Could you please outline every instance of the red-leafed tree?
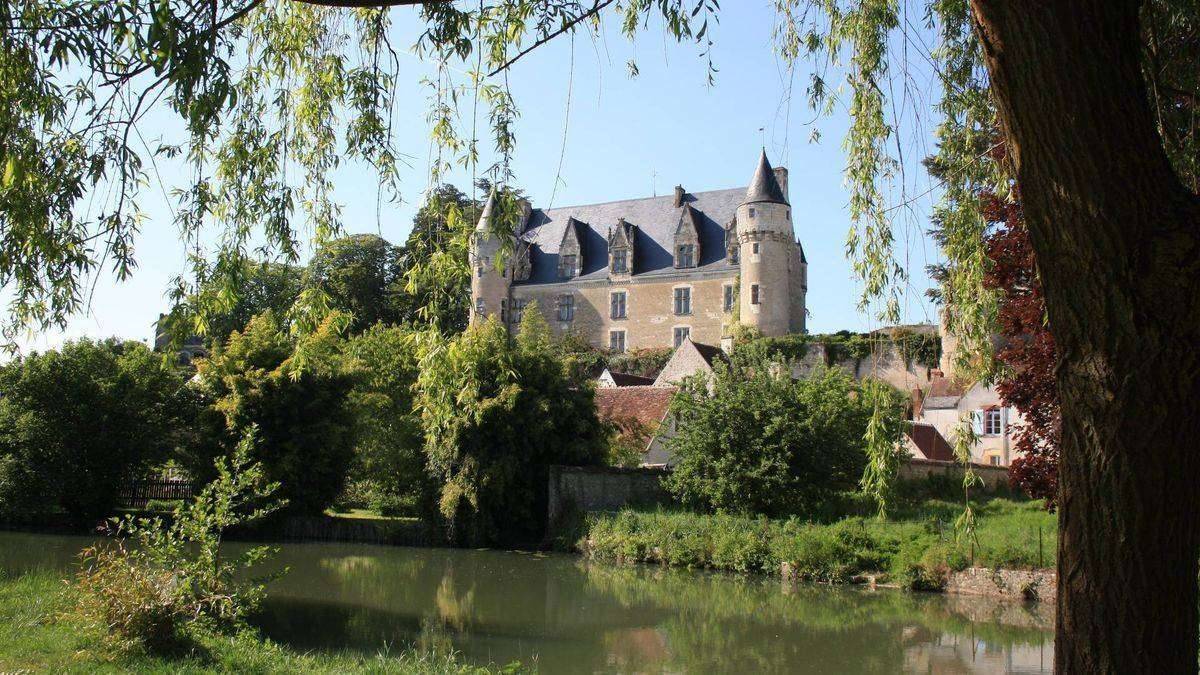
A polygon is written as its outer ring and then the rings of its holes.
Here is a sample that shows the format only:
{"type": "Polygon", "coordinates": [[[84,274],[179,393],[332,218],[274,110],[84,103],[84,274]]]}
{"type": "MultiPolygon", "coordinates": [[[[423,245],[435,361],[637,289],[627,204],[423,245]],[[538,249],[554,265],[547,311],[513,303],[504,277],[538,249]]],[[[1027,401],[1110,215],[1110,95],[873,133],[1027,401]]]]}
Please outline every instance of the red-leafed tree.
{"type": "Polygon", "coordinates": [[[997,319],[1003,342],[996,355],[1004,368],[996,387],[1004,403],[1020,412],[1024,422],[1014,427],[1015,448],[1023,455],[1012,462],[1009,475],[1011,483],[1033,497],[1046,499],[1048,509],[1055,506],[1060,441],[1059,400],[1054,368],[1056,354],[1054,339],[1047,325],[1045,302],[1037,269],[1035,253],[1023,220],[1020,202],[1015,188],[1011,199],[1003,199],[991,192],[981,194],[982,212],[991,227],[986,239],[986,252],[991,262],[984,279],[984,285],[999,292],[997,319]]]}

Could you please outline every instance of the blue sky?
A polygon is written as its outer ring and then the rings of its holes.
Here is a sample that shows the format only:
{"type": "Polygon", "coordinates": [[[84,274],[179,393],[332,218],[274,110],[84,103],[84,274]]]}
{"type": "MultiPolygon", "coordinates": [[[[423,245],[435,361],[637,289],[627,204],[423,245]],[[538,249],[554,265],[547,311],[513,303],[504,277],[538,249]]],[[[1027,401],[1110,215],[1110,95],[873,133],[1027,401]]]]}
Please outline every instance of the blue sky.
{"type": "MultiPolygon", "coordinates": [[[[563,37],[529,54],[514,66],[508,78],[520,112],[514,168],[519,183],[538,207],[598,202],[668,193],[678,182],[691,192],[740,186],[749,182],[761,145],[774,164],[788,167],[796,230],[809,260],[810,331],[865,330],[879,325],[855,308],[860,292],[844,250],[849,221],[841,144],[848,122],[844,104],[831,116],[815,119],[805,100],[806,67],[800,67],[789,88],[788,74],[770,47],[775,15],[768,1],[726,3],[713,34],[716,83],[707,87],[705,62],[697,46],[670,44],[653,25],[630,44],[608,20],[600,36],[563,37]],[[630,80],[625,65],[636,58],[641,74],[630,80]]],[[[143,191],[142,205],[148,216],[136,245],[139,267],[131,279],[117,284],[106,271],[96,279],[89,311],[73,319],[66,331],[30,336],[21,342],[25,349],[45,348],[82,335],[149,340],[159,311],[165,311],[168,279],[184,270],[184,258],[167,193],[181,181],[180,167],[159,162],[157,175],[143,191]]],[[[411,54],[403,54],[394,129],[397,148],[411,158],[401,172],[402,203],[377,206],[375,177],[367,167],[345,163],[334,175],[346,233],[375,232],[396,243],[403,242],[428,181],[429,129],[425,120],[428,89],[419,84],[433,69],[411,54]]],[[[936,314],[921,295],[927,285],[923,266],[938,259],[937,247],[923,235],[935,195],[918,161],[933,150],[928,97],[937,95],[927,74],[912,71],[896,77],[900,144],[892,145],[904,158],[892,192],[898,255],[912,277],[905,295],[905,322],[931,321],[936,314]]],[[[396,9],[394,44],[413,45],[419,28],[414,10],[396,9]]],[[[161,114],[163,138],[177,142],[173,123],[161,114]]],[[[469,176],[461,172],[450,179],[462,188],[469,184],[469,176]]],[[[485,151],[482,165],[493,160],[485,151]]]]}

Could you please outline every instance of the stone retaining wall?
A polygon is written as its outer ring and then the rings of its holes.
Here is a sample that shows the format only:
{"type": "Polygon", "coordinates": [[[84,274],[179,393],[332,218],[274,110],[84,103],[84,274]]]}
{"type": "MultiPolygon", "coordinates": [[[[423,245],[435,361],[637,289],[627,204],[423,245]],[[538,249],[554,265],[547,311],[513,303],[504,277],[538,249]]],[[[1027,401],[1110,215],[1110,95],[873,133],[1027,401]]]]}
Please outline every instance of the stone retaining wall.
{"type": "MultiPolygon", "coordinates": [[[[931,478],[945,477],[955,481],[961,481],[965,470],[963,466],[955,462],[910,458],[906,462],[902,463],[899,469],[898,477],[902,480],[923,480],[931,478]]],[[[980,477],[984,484],[984,488],[989,491],[1004,490],[1009,488],[1007,467],[978,464],[972,464],[971,469],[980,477]]]]}
{"type": "Polygon", "coordinates": [[[1053,603],[1056,595],[1056,573],[1051,570],[1002,570],[987,568],[970,568],[950,574],[945,591],[948,593],[1028,599],[1053,603]]]}

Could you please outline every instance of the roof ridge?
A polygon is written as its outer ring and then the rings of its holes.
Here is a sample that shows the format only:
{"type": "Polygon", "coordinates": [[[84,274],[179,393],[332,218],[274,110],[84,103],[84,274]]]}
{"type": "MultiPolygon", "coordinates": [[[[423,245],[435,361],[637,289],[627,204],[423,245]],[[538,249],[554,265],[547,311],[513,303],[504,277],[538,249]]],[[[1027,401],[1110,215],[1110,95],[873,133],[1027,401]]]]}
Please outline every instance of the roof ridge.
{"type": "MultiPolygon", "coordinates": [[[[569,209],[577,209],[596,206],[604,206],[613,204],[645,201],[657,199],[674,199],[674,195],[654,195],[645,197],[622,199],[581,204],[558,206],[550,208],[534,207],[534,211],[541,211],[545,213],[549,211],[557,211],[569,209]]],[[[748,185],[739,187],[723,188],[698,192],[688,192],[689,195],[696,196],[722,192],[739,191],[744,191],[748,189],[748,185]]]]}

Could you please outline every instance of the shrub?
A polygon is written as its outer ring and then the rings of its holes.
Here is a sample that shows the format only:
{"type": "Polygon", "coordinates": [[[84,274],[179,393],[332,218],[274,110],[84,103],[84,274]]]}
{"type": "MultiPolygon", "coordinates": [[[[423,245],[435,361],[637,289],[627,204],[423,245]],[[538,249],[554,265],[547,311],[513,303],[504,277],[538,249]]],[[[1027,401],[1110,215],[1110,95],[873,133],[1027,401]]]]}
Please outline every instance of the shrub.
{"type": "MultiPolygon", "coordinates": [[[[864,436],[873,410],[852,378],[838,369],[825,369],[809,379],[795,380],[763,358],[717,367],[714,378],[694,377],[685,381],[672,406],[680,431],[667,442],[678,463],[664,484],[685,505],[708,511],[724,511],[773,516],[816,513],[839,490],[855,487],[865,468],[864,436]]],[[[898,420],[901,411],[898,405],[893,413],[898,420]]]]}
{"type": "Polygon", "coordinates": [[[272,500],[280,485],[267,482],[261,465],[250,461],[255,436],[252,429],[228,459],[220,458],[215,463],[217,477],[189,505],[177,507],[170,526],[160,520],[128,517],[112,521],[117,540],[87,548],[81,554],[82,567],[74,582],[80,599],[76,612],[86,620],[101,627],[116,646],[126,648],[140,645],[156,651],[186,637],[180,633],[181,626],[201,619],[217,628],[242,629],[246,617],[258,608],[265,593],[266,579],[249,578],[248,571],[266,558],[270,549],[258,546],[230,559],[222,555],[222,535],[231,527],[258,520],[282,506],[284,502],[272,500]],[[125,537],[132,539],[132,547],[121,539],[125,537]]]}
{"type": "Polygon", "coordinates": [[[201,419],[207,443],[199,444],[184,459],[190,473],[202,481],[212,476],[213,457],[224,453],[252,428],[256,429],[255,461],[261,462],[268,479],[281,484],[281,496],[289,502],[289,510],[305,514],[321,514],[342,491],[354,453],[356,424],[348,398],[356,376],[344,368],[337,351],[339,344],[335,327],[327,321],[317,332],[294,345],[281,328],[270,311],[251,320],[243,332],[233,332],[225,346],[217,346],[211,358],[199,362],[197,385],[210,405],[201,419]]]}
{"type": "Polygon", "coordinates": [[[130,342],[80,340],[66,343],[60,350],[33,354],[0,366],[0,510],[62,509],[75,525],[88,525],[113,512],[124,484],[166,456],[176,445],[183,419],[194,402],[185,389],[182,376],[142,344],[130,342]]]}

